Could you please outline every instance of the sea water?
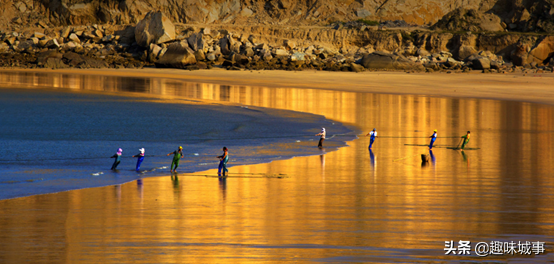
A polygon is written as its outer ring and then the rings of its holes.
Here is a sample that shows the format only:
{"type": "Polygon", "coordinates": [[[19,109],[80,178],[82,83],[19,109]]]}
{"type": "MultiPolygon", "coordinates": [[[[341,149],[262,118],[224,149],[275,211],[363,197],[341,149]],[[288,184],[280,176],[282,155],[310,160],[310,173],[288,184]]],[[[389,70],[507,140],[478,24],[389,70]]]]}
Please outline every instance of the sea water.
{"type": "Polygon", "coordinates": [[[0,199],[118,184],[146,177],[170,175],[171,156],[166,156],[182,145],[184,156],[177,171],[183,173],[217,168],[219,161],[216,157],[223,154],[222,147],[226,146],[229,150],[229,167],[244,164],[265,163],[277,159],[286,159],[296,156],[313,155],[336,149],[355,137],[352,130],[339,123],[328,120],[320,115],[248,106],[211,103],[186,102],[132,95],[122,92],[116,95],[99,92],[73,91],[62,89],[30,89],[0,88],[0,199]],[[326,127],[328,135],[324,151],[317,148],[318,137],[313,136],[321,131],[321,127],[326,127]],[[118,147],[123,149],[122,161],[115,171],[110,170],[118,147]],[[139,148],[145,148],[145,158],[138,172],[136,168],[137,159],[131,156],[139,154],[139,148]]]}

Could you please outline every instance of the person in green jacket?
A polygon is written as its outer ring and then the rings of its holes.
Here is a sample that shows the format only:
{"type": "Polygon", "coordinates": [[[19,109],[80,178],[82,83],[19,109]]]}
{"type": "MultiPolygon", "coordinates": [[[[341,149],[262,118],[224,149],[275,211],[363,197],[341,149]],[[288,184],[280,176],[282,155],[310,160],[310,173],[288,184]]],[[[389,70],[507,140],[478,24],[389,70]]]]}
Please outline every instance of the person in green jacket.
{"type": "Polygon", "coordinates": [[[461,149],[463,150],[468,143],[469,143],[470,137],[470,131],[467,131],[467,134],[461,137],[462,138],[464,139],[462,144],[461,149]]]}
{"type": "Polygon", "coordinates": [[[178,150],[175,151],[168,154],[166,155],[168,156],[172,154],[174,155],[173,158],[170,170],[172,172],[176,172],[177,167],[179,166],[179,162],[180,160],[183,156],[182,150],[182,146],[179,146],[178,150]]]}

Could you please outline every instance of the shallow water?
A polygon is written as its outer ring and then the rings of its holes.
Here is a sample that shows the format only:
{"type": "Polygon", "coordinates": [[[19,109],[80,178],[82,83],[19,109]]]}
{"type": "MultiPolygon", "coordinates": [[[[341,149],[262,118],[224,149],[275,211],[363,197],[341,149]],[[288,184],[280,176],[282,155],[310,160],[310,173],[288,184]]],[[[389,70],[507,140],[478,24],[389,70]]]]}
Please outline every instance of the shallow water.
{"type": "Polygon", "coordinates": [[[146,178],[127,184],[0,201],[0,261],[10,263],[26,260],[32,262],[87,262],[156,263],[296,261],[397,263],[402,262],[551,262],[554,239],[552,194],[554,183],[552,177],[553,107],[519,102],[340,92],[306,89],[221,86],[206,84],[181,85],[179,80],[160,80],[143,81],[151,85],[142,90],[155,94],[170,81],[169,95],[200,99],[221,100],[245,105],[300,111],[322,115],[336,121],[354,125],[365,134],[375,127],[379,134],[372,152],[367,150],[368,137],[348,142],[350,146],[320,155],[231,168],[230,178],[222,180],[201,175],[214,175],[214,170],[175,177],[146,178]],[[546,242],[543,254],[476,256],[474,249],[477,242],[546,242]],[[445,255],[445,241],[471,241],[471,256],[445,255]],[[405,144],[426,145],[434,128],[439,131],[431,162],[422,167],[420,154],[430,154],[426,147],[405,144]],[[468,147],[480,149],[461,152],[444,148],[456,145],[468,129],[472,136],[468,147]],[[266,176],[280,174],[280,178],[266,176]],[[214,96],[224,92],[227,96],[214,96]]]}
{"type": "MultiPolygon", "coordinates": [[[[268,162],[272,160],[319,153],[316,134],[322,126],[330,130],[326,146],[329,151],[345,145],[344,141],[355,137],[347,127],[326,120],[323,116],[283,110],[244,106],[215,104],[211,101],[201,104],[188,100],[172,100],[156,97],[138,97],[121,90],[116,95],[91,92],[84,87],[77,90],[44,88],[40,89],[26,89],[6,88],[0,89],[0,113],[3,117],[0,129],[0,148],[4,151],[0,158],[0,199],[125,183],[139,178],[165,175],[169,175],[172,157],[166,155],[182,145],[185,156],[179,167],[179,172],[195,172],[217,167],[219,162],[215,157],[222,154],[221,148],[226,145],[230,150],[230,166],[268,162]],[[110,170],[113,161],[112,157],[119,147],[123,149],[122,161],[115,172],[110,170]],[[139,171],[135,171],[136,158],[131,157],[139,153],[139,148],[146,148],[145,159],[139,171]]],[[[18,86],[8,82],[5,86],[18,86]]],[[[25,88],[27,83],[18,83],[25,88]]],[[[99,85],[110,88],[110,84],[99,85]]]]}

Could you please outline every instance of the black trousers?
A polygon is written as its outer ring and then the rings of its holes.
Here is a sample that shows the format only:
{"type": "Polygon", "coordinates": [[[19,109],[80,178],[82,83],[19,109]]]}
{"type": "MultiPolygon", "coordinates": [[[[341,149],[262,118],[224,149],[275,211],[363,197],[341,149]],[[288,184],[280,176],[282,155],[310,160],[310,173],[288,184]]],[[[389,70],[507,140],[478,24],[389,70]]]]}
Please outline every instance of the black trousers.
{"type": "Polygon", "coordinates": [[[318,145],[319,148],[322,148],[322,144],[324,140],[324,138],[320,138],[318,145]]]}

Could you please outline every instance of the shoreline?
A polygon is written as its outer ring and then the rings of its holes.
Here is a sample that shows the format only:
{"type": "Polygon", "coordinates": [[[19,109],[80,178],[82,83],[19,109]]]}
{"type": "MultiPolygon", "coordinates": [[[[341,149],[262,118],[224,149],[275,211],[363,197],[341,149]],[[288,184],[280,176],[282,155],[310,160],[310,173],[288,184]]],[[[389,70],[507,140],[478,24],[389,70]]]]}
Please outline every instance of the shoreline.
{"type": "Polygon", "coordinates": [[[457,73],[452,74],[440,73],[409,73],[392,71],[352,73],[348,72],[294,71],[273,70],[269,71],[252,71],[204,70],[191,71],[175,69],[164,69],[152,68],[150,69],[122,69],[118,70],[108,69],[0,69],[3,72],[22,72],[72,74],[129,77],[141,77],[177,79],[186,81],[208,83],[224,85],[250,86],[315,89],[338,91],[387,94],[424,95],[435,97],[468,98],[482,99],[505,100],[554,105],[554,91],[551,84],[554,80],[554,73],[528,74],[503,74],[457,73]],[[437,83],[441,85],[429,86],[437,83]]]}

